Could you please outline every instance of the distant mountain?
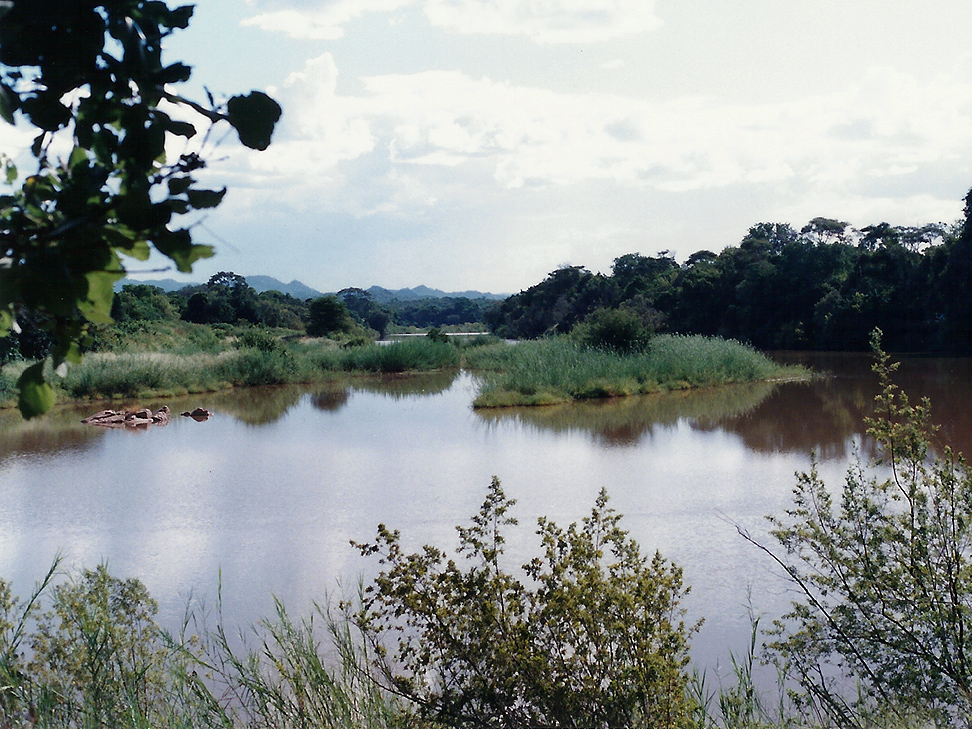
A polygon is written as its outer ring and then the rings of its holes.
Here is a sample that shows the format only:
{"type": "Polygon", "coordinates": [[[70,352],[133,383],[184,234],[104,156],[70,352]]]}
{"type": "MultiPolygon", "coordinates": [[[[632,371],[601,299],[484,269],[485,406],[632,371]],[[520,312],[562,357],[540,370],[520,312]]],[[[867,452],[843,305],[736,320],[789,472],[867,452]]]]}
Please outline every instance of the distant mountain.
{"type": "Polygon", "coordinates": [[[447,292],[422,285],[416,287],[394,290],[389,290],[375,285],[366,290],[379,303],[386,303],[396,299],[400,301],[410,301],[428,298],[467,298],[472,299],[485,298],[495,300],[501,300],[507,298],[507,294],[494,294],[470,290],[458,292],[447,292]]]}
{"type": "MultiPolygon", "coordinates": [[[[389,290],[376,285],[366,289],[378,303],[386,303],[393,300],[410,301],[427,298],[460,298],[501,300],[507,298],[507,294],[497,294],[475,291],[447,292],[422,285],[412,288],[389,290]]],[[[273,290],[302,299],[316,298],[325,294],[296,280],[284,283],[275,278],[264,275],[245,276],[249,285],[258,293],[273,290]]],[[[115,290],[119,291],[123,286],[133,284],[145,284],[155,286],[167,292],[177,291],[185,287],[201,285],[205,282],[179,281],[172,279],[152,279],[138,280],[125,278],[115,284],[115,290]]]]}
{"type": "Polygon", "coordinates": [[[272,290],[287,294],[299,299],[317,298],[323,295],[323,293],[304,284],[297,280],[292,280],[288,285],[272,277],[264,275],[246,276],[247,283],[255,290],[259,293],[272,290]]]}

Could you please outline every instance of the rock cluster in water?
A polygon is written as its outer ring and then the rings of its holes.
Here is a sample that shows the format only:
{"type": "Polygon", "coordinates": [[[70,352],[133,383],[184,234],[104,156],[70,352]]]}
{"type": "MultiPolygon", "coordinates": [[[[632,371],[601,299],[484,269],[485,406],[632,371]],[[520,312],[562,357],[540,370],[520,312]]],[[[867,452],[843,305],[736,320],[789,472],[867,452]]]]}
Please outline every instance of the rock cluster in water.
{"type": "MultiPolygon", "coordinates": [[[[170,419],[170,411],[168,406],[163,406],[158,410],[153,412],[150,408],[143,408],[135,410],[122,410],[118,411],[109,409],[103,410],[82,420],[82,423],[103,427],[116,428],[142,428],[154,425],[166,425],[170,419]]],[[[202,422],[212,416],[212,412],[204,408],[195,408],[194,410],[182,412],[182,416],[189,417],[198,422],[202,422]]]]}
{"type": "Polygon", "coordinates": [[[107,409],[99,412],[82,420],[83,423],[103,427],[111,427],[115,428],[126,427],[134,428],[155,425],[164,425],[168,423],[170,418],[170,412],[168,406],[164,406],[155,412],[148,408],[143,408],[136,410],[126,410],[118,411],[107,409]]]}

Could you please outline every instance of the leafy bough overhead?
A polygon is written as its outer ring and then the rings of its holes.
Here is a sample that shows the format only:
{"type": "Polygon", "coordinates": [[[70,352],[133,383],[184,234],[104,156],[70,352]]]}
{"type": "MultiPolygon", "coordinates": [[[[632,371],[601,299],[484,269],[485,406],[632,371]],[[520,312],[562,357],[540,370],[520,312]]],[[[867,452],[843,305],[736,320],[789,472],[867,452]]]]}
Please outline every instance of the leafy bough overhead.
{"type": "MultiPolygon", "coordinates": [[[[180,61],[165,66],[161,57],[164,38],[189,25],[193,6],[170,7],[164,2],[144,0],[0,0],[0,117],[10,124],[31,125],[36,133],[29,148],[37,169],[23,178],[11,160],[4,160],[6,181],[13,191],[0,197],[0,337],[18,329],[18,318],[28,315],[52,337],[51,365],[55,371],[78,361],[89,325],[109,323],[114,283],[126,274],[122,256],[145,261],[154,250],[171,259],[179,271],[188,272],[197,260],[214,255],[211,246],[194,244],[189,226],[179,216],[220,205],[226,191],[201,188],[196,177],[207,163],[198,151],[186,151],[177,158],[167,158],[167,141],[202,136],[202,150],[214,125],[225,122],[234,128],[245,147],[266,150],[282,109],[273,99],[258,90],[219,102],[207,91],[205,104],[185,98],[175,90],[190,79],[191,68],[180,61]],[[173,115],[201,117],[198,125],[173,115]]],[[[55,403],[54,391],[45,378],[45,361],[29,366],[19,379],[20,409],[26,418],[43,413],[55,403]]]]}

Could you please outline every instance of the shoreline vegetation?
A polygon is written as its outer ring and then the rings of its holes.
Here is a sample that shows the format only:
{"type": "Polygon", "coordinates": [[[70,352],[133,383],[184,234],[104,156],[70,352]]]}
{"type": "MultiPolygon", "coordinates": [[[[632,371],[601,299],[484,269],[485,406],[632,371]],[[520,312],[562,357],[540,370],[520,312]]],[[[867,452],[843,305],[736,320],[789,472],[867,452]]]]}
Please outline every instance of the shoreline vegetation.
{"type": "MultiPolygon", "coordinates": [[[[563,335],[512,344],[484,334],[452,338],[435,328],[427,335],[377,343],[360,337],[343,339],[309,338],[294,330],[251,327],[214,326],[181,322],[146,325],[111,338],[60,376],[49,373],[61,399],[78,402],[171,397],[249,386],[323,383],[350,376],[421,373],[462,368],[482,378],[474,407],[536,406],[745,382],[808,376],[801,368],[783,367],[757,351],[737,342],[702,336],[658,335],[632,351],[591,346],[573,337],[563,335]]],[[[16,379],[32,362],[23,360],[6,363],[0,370],[0,407],[16,406],[16,379]]]]}

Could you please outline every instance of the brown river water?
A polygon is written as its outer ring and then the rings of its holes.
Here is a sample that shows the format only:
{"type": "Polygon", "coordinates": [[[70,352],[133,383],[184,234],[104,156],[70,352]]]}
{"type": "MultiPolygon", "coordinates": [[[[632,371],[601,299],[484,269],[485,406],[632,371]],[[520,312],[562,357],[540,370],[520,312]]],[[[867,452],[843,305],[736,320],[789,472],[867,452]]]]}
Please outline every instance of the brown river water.
{"type": "MultiPolygon", "coordinates": [[[[168,425],[135,432],[94,428],[79,421],[102,406],[62,407],[45,419],[24,424],[14,412],[0,412],[0,574],[25,595],[60,553],[67,568],[107,563],[114,575],[140,577],[160,603],[162,621],[175,628],[191,596],[212,607],[221,588],[224,620],[232,627],[247,625],[272,612],[274,595],[296,613],[309,611],[311,603],[351,592],[377,568],[348,544],[373,538],[378,522],[401,530],[406,547],[455,545],[455,525],[465,523],[478,508],[493,474],[515,500],[520,528],[508,537],[508,566],[523,564],[536,551],[535,520],[544,515],[563,525],[586,516],[602,486],[645,553],[657,550],[683,567],[691,592],[684,602],[690,619],[706,619],[693,641],[693,661],[701,667],[726,669],[729,650],[742,651],[748,642],[750,609],[767,623],[785,610],[791,595],[768,559],[736,533],[738,524],[769,545],[765,516],[787,508],[795,472],[806,470],[815,451],[823,478],[838,486],[855,451],[867,458],[872,446],[862,432],[877,386],[866,355],[775,353],[776,359],[803,363],[828,376],[808,382],[764,383],[545,408],[473,411],[474,378],[455,374],[359,381],[349,388],[258,388],[137,404],[181,410],[207,406],[216,414],[204,423],[176,417],[168,425]]],[[[972,454],[972,359],[905,358],[896,380],[914,397],[929,396],[944,441],[972,454]]]]}

